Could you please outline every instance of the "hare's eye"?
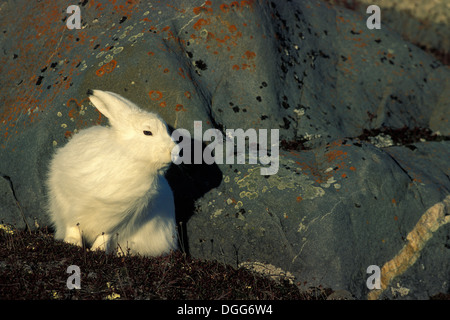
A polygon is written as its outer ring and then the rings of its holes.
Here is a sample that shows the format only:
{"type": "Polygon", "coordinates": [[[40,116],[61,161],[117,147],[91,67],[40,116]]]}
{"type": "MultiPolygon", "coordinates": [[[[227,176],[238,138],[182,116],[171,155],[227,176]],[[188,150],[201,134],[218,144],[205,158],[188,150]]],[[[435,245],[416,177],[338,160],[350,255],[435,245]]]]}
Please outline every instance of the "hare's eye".
{"type": "Polygon", "coordinates": [[[144,135],[151,136],[153,135],[151,131],[145,130],[143,131],[144,135]]]}

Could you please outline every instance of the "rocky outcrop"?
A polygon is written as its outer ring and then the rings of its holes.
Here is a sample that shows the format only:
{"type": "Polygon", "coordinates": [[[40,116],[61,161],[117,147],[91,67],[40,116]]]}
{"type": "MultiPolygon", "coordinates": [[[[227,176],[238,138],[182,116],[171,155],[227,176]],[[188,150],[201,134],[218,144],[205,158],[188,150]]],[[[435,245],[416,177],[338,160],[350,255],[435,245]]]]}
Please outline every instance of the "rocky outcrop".
{"type": "Polygon", "coordinates": [[[415,0],[406,1],[398,0],[385,1],[381,0],[325,0],[329,3],[342,6],[356,11],[363,15],[365,14],[368,6],[372,5],[376,5],[380,7],[382,14],[382,24],[386,27],[391,29],[403,36],[406,40],[415,44],[428,50],[438,57],[442,58],[447,64],[449,63],[450,45],[450,30],[449,26],[450,12],[450,4],[444,0],[425,1],[415,0]]]}

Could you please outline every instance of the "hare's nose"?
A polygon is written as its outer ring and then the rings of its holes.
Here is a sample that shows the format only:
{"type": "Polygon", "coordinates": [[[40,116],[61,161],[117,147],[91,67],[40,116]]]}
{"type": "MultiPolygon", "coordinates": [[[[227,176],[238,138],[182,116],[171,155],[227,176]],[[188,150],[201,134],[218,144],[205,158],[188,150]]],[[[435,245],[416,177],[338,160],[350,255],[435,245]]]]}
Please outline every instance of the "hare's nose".
{"type": "Polygon", "coordinates": [[[181,149],[180,149],[179,145],[174,143],[174,144],[170,151],[171,153],[171,159],[173,163],[177,164],[179,158],[179,154],[181,149]]]}

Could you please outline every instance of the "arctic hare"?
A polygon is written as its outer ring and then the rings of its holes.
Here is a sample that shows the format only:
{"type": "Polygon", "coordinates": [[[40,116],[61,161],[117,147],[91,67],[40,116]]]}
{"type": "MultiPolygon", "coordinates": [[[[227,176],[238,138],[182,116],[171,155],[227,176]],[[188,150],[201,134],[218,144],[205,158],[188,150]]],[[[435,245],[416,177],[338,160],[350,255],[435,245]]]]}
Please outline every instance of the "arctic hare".
{"type": "Polygon", "coordinates": [[[133,254],[152,256],[161,255],[177,248],[177,240],[174,202],[172,190],[163,175],[166,168],[170,165],[172,150],[176,145],[168,133],[166,123],[156,114],[144,111],[128,100],[115,93],[96,90],[87,90],[90,100],[100,113],[109,119],[110,127],[96,126],[79,131],[64,147],[57,150],[50,164],[48,179],[48,208],[50,219],[56,229],[55,238],[81,246],[83,238],[93,250],[100,249],[113,252],[119,244],[123,251],[128,250],[133,254]]]}

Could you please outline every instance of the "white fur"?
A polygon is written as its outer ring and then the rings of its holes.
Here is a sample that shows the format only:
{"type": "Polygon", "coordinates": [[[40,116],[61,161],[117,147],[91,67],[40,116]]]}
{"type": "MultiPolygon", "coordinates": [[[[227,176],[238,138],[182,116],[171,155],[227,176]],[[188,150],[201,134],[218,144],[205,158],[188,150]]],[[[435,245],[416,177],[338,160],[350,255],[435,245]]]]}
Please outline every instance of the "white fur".
{"type": "Polygon", "coordinates": [[[96,126],[80,131],[62,148],[58,149],[51,162],[47,184],[49,197],[49,216],[56,230],[55,238],[78,245],[82,245],[82,238],[95,249],[113,251],[119,246],[125,253],[129,249],[131,253],[152,256],[161,255],[177,248],[177,240],[174,202],[172,190],[163,175],[171,160],[171,152],[175,145],[167,130],[165,122],[156,114],[144,111],[128,100],[114,93],[95,90],[89,99],[99,111],[110,120],[110,127],[96,126]],[[152,131],[152,136],[145,135],[142,131],[152,131]]]}

